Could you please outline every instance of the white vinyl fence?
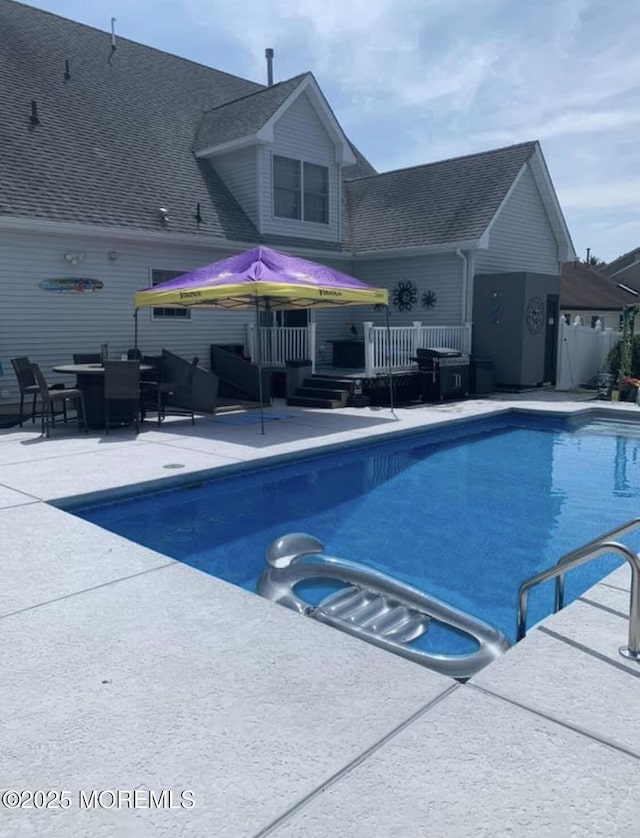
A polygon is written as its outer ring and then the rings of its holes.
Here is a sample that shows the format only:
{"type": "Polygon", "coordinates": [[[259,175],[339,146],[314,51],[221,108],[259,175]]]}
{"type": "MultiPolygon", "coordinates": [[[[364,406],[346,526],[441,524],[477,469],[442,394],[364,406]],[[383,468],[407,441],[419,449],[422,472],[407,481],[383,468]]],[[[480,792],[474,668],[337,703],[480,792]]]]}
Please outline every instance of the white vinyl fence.
{"type": "Polygon", "coordinates": [[[582,325],[569,325],[560,319],[556,390],[569,390],[586,385],[593,380],[598,373],[606,371],[606,362],[609,351],[620,340],[620,332],[611,329],[601,330],[582,325]]]}

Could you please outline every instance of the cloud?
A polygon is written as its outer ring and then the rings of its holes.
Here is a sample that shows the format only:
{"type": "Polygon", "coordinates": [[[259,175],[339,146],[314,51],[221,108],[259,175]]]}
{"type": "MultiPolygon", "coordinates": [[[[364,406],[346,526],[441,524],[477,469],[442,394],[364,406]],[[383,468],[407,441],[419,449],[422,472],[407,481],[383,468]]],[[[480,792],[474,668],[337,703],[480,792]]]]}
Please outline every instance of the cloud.
{"type": "Polygon", "coordinates": [[[591,183],[558,189],[559,196],[564,207],[578,208],[584,210],[595,210],[602,212],[613,209],[618,210],[629,210],[640,213],[640,177],[635,179],[610,182],[599,181],[595,183],[591,183]]]}

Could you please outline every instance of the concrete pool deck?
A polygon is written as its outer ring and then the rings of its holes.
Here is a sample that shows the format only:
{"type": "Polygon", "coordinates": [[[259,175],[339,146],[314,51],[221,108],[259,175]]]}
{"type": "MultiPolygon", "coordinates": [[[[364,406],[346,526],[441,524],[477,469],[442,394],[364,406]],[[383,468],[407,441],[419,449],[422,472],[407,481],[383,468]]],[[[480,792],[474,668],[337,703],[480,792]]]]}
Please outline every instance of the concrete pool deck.
{"type": "Polygon", "coordinates": [[[576,401],[571,394],[523,395],[406,409],[349,409],[321,412],[277,405],[267,410],[264,437],[255,416],[171,421],[135,436],[128,430],[86,436],[58,425],[44,441],[32,425],[0,431],[0,541],[3,557],[0,614],[3,633],[0,691],[0,791],[52,791],[46,808],[12,806],[11,794],[0,805],[0,836],[172,836],[230,836],[338,836],[348,838],[495,836],[638,836],[636,791],[640,783],[640,731],[634,723],[640,695],[640,665],[623,660],[616,649],[626,643],[629,579],[626,567],[616,571],[567,608],[530,631],[526,639],[464,686],[291,612],[74,517],[52,504],[142,484],[150,487],[207,471],[235,469],[278,458],[511,409],[566,413],[598,408],[619,417],[639,414],[636,405],[576,401]]]}

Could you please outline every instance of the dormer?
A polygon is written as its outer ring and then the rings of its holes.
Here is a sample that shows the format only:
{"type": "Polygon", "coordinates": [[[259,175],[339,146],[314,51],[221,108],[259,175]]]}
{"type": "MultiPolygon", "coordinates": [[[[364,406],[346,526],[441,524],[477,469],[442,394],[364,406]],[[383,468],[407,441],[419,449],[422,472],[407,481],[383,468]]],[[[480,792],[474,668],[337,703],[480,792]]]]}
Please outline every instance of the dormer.
{"type": "Polygon", "coordinates": [[[349,143],[312,74],[306,73],[225,104],[204,114],[197,131],[194,149],[196,157],[208,160],[261,233],[328,241],[340,241],[340,219],[342,168],[357,161],[349,143]]]}

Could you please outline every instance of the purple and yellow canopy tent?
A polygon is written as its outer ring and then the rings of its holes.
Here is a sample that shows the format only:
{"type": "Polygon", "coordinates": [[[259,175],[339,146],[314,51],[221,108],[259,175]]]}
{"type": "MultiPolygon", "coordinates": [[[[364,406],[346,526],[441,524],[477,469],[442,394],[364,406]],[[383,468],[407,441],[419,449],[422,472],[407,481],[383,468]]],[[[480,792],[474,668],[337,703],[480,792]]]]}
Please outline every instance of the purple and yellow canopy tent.
{"type": "MultiPolygon", "coordinates": [[[[381,305],[387,307],[387,326],[388,322],[388,290],[372,287],[361,281],[327,266],[260,246],[200,268],[173,279],[135,293],[135,344],[137,348],[137,314],[140,307],[163,306],[193,308],[213,308],[231,310],[255,310],[259,348],[261,343],[259,315],[261,304],[264,310],[271,311],[363,305],[381,305]]],[[[262,383],[260,349],[258,351],[258,379],[262,383]]],[[[264,434],[261,393],[261,429],[264,434]]]]}

